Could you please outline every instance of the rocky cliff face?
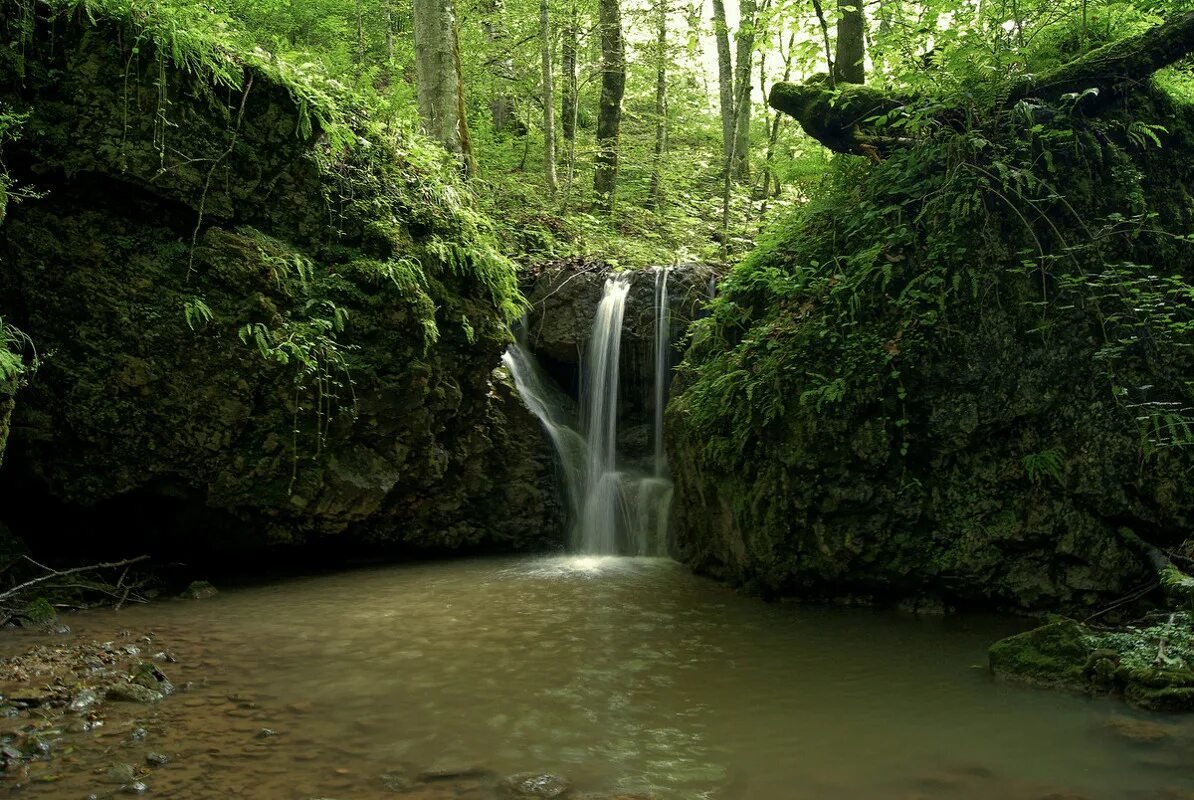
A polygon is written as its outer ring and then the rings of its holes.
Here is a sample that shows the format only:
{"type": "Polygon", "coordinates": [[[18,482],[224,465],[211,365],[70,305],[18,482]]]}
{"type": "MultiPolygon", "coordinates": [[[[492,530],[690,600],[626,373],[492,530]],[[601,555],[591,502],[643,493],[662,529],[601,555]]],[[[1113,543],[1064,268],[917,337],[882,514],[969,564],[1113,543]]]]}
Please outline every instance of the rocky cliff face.
{"type": "Polygon", "coordinates": [[[1089,120],[1044,142],[1029,131],[987,132],[989,150],[951,175],[956,151],[930,143],[877,164],[841,165],[829,192],[727,278],[709,320],[700,324],[669,411],[679,555],[699,569],[768,594],[897,599],[905,597],[1026,609],[1090,606],[1121,597],[1153,579],[1124,528],[1160,547],[1177,547],[1194,525],[1190,436],[1190,290],[1194,253],[1180,238],[1194,226],[1190,110],[1154,93],[1132,107],[1169,129],[1161,149],[1134,142],[1117,119],[1089,120]],[[1067,208],[1027,187],[1034,182],[1068,198],[1067,208]],[[1008,209],[1008,193],[1048,216],[1008,209]],[[1003,185],[982,174],[996,167],[1011,178],[1003,185]]]}
{"type": "Polygon", "coordinates": [[[108,522],[187,547],[301,542],[331,535],[420,549],[521,549],[552,546],[562,537],[548,454],[538,428],[496,369],[518,299],[513,266],[496,254],[484,223],[430,165],[334,103],[335,86],[210,42],[208,55],[234,78],[198,63],[177,63],[179,47],[148,20],[99,19],[34,6],[33,18],[4,3],[0,24],[23,47],[5,50],[0,100],[31,113],[20,141],[4,153],[9,170],[44,196],[12,207],[0,233],[0,309],[36,342],[43,364],[29,387],[19,392],[0,493],[0,507],[16,531],[45,539],[44,522],[55,506],[92,510],[73,517],[82,532],[108,522]]]}

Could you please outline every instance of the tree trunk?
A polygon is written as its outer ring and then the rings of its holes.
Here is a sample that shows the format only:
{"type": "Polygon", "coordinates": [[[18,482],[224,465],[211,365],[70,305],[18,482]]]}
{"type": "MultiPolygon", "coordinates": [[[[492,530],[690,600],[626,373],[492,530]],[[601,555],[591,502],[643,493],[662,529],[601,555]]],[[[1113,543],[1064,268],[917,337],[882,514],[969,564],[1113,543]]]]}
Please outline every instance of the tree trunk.
{"type": "Polygon", "coordinates": [[[733,67],[725,9],[723,0],[713,0],[713,18],[718,60],[719,94],[721,117],[723,132],[723,158],[727,169],[729,166],[733,148],[735,128],[733,67]]]}
{"type": "Polygon", "coordinates": [[[508,43],[508,32],[504,21],[505,7],[504,0],[490,0],[485,10],[485,18],[482,25],[488,43],[496,54],[493,64],[498,82],[498,87],[489,104],[493,131],[502,132],[507,130],[513,118],[514,103],[505,87],[514,83],[514,66],[508,43]]]}
{"type": "Polygon", "coordinates": [[[734,138],[732,173],[737,180],[745,182],[750,180],[749,141],[752,110],[752,70],[756,28],[758,21],[758,8],[756,0],[740,0],[740,20],[736,40],[735,97],[734,138]]]}
{"type": "Polygon", "coordinates": [[[561,50],[561,62],[563,77],[563,86],[561,102],[561,118],[564,139],[570,142],[574,141],[577,109],[578,79],[577,65],[578,43],[578,13],[575,0],[569,4],[569,16],[563,31],[563,40],[561,50]]]}
{"type": "Polygon", "coordinates": [[[865,84],[865,26],[862,8],[862,0],[838,0],[839,15],[838,19],[834,71],[835,83],[865,84]]]}
{"type": "Polygon", "coordinates": [[[619,140],[623,98],[625,87],[625,70],[624,47],[621,25],[620,0],[599,0],[599,18],[602,61],[602,84],[597,129],[597,152],[594,185],[600,207],[609,210],[614,206],[619,164],[619,140]]]}
{"type": "Polygon", "coordinates": [[[557,187],[555,137],[555,106],[552,59],[552,44],[550,22],[549,0],[540,0],[540,34],[542,73],[543,109],[543,129],[545,142],[544,163],[545,184],[549,195],[554,195],[557,187]]]}
{"type": "Polygon", "coordinates": [[[462,81],[454,17],[451,0],[413,0],[414,22],[413,29],[416,54],[416,74],[419,111],[425,131],[456,157],[464,173],[471,175],[473,170],[472,158],[464,112],[462,81]]]}
{"type": "Polygon", "coordinates": [[[657,55],[655,107],[656,123],[654,156],[649,207],[656,210],[662,207],[664,157],[667,147],[668,125],[667,84],[668,48],[668,0],[657,0],[657,55]]]}

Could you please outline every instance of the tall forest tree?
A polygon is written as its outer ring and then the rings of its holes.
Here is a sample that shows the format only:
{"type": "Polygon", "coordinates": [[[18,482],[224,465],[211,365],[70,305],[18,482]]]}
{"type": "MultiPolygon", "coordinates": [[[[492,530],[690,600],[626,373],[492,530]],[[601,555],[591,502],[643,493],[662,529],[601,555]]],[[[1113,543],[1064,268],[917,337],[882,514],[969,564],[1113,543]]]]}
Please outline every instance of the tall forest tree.
{"type": "Polygon", "coordinates": [[[668,125],[667,79],[668,75],[668,28],[669,4],[668,0],[657,0],[655,11],[656,17],[656,77],[655,110],[656,123],[654,157],[652,172],[650,196],[648,202],[650,209],[660,209],[663,199],[663,174],[665,153],[667,149],[668,125]]]}
{"type": "Polygon", "coordinates": [[[734,96],[734,75],[724,0],[713,0],[713,27],[716,44],[718,67],[719,101],[722,130],[723,154],[724,161],[728,168],[732,159],[732,152],[736,123],[734,96]]]}
{"type": "Polygon", "coordinates": [[[739,27],[736,36],[736,61],[734,73],[734,135],[731,170],[734,177],[741,181],[748,181],[750,177],[749,155],[752,96],[751,74],[755,47],[756,27],[758,23],[758,6],[756,0],[741,0],[739,27]]]}
{"type": "Polygon", "coordinates": [[[608,210],[613,208],[616,193],[619,164],[619,144],[623,99],[626,81],[625,46],[622,29],[620,0],[598,0],[602,77],[597,126],[597,150],[594,188],[600,207],[608,210]]]}
{"type": "Polygon", "coordinates": [[[457,158],[464,173],[470,175],[475,171],[467,127],[455,16],[451,0],[413,0],[413,28],[416,62],[416,78],[419,113],[426,132],[457,158]]]}
{"type": "Polygon", "coordinates": [[[550,17],[549,0],[540,0],[540,37],[542,80],[543,126],[545,145],[544,163],[545,181],[549,194],[554,194],[557,187],[555,139],[554,83],[553,78],[551,23],[550,17]]]}

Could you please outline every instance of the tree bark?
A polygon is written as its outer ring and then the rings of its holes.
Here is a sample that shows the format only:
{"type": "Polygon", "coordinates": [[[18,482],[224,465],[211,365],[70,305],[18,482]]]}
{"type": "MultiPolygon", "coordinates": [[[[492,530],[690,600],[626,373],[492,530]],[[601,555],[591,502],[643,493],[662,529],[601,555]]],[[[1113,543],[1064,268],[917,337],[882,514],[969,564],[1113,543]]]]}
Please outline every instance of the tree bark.
{"type": "Polygon", "coordinates": [[[463,91],[454,15],[451,0],[414,0],[414,38],[416,53],[416,74],[419,111],[425,131],[457,158],[464,173],[471,176],[473,169],[472,157],[464,111],[463,91]]]}
{"type": "Polygon", "coordinates": [[[865,80],[865,25],[862,8],[862,0],[838,0],[839,11],[836,42],[836,54],[834,66],[834,78],[836,83],[863,84],[865,80]]]}
{"type": "Polygon", "coordinates": [[[621,25],[620,0],[599,0],[599,19],[602,62],[602,81],[597,130],[597,149],[594,188],[600,208],[610,210],[614,207],[619,165],[619,136],[626,74],[625,69],[624,44],[621,25]]]}
{"type": "Polygon", "coordinates": [[[545,143],[544,162],[545,183],[549,195],[554,195],[557,187],[555,139],[555,106],[552,59],[552,45],[550,19],[549,0],[540,0],[540,33],[543,101],[543,126],[545,143]]]}
{"type": "Polygon", "coordinates": [[[740,0],[740,20],[736,40],[734,139],[732,173],[736,179],[744,182],[750,180],[749,150],[750,146],[749,138],[752,109],[752,88],[751,73],[755,44],[755,31],[758,20],[758,8],[756,0],[740,0]]]}
{"type": "Polygon", "coordinates": [[[729,168],[733,148],[735,128],[734,89],[734,77],[724,0],[713,0],[713,19],[718,61],[719,94],[721,117],[723,132],[723,158],[726,168],[729,168]]]}

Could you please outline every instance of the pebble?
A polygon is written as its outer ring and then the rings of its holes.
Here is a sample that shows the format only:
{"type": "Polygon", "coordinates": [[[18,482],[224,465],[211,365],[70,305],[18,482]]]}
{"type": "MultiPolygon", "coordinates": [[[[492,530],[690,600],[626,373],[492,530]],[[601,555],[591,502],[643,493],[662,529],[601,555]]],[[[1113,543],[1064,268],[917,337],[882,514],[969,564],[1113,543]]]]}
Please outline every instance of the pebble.
{"type": "Polygon", "coordinates": [[[136,727],[131,734],[131,739],[134,741],[142,741],[148,737],[148,731],[142,727],[136,727]]]}
{"type": "Polygon", "coordinates": [[[122,792],[126,794],[133,794],[138,795],[148,793],[148,785],[142,781],[135,781],[122,787],[122,792]]]}
{"type": "Polygon", "coordinates": [[[146,762],[152,767],[161,767],[166,765],[169,761],[168,756],[162,753],[156,752],[151,752],[146,755],[146,762]]]}
{"type": "Polygon", "coordinates": [[[256,738],[261,739],[270,738],[278,735],[276,731],[268,728],[263,728],[256,734],[256,738]]]}

